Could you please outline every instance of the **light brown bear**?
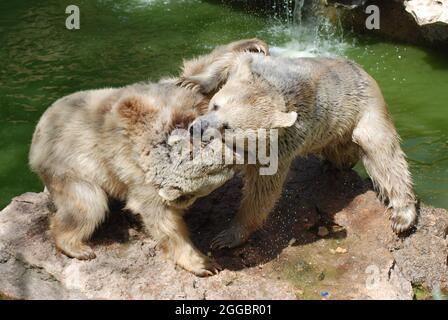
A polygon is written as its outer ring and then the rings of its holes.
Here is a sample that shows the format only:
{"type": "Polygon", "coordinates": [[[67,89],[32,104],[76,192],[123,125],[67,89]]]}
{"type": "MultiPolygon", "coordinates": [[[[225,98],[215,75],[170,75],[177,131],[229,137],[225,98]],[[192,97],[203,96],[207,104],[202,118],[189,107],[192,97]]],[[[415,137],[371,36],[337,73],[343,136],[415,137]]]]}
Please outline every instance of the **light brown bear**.
{"type": "MultiPolygon", "coordinates": [[[[278,172],[273,175],[259,175],[258,165],[246,165],[245,172],[243,198],[241,206],[229,229],[224,231],[215,238],[212,244],[215,248],[236,246],[244,242],[252,232],[260,227],[279,198],[289,166],[294,157],[312,154],[322,155],[338,168],[352,168],[360,157],[382,198],[387,198],[392,209],[391,220],[394,231],[399,233],[409,229],[416,220],[415,198],[412,189],[412,180],[404,154],[400,147],[399,138],[378,85],[359,65],[344,59],[263,57],[248,53],[239,56],[234,62],[229,74],[228,68],[222,72],[228,76],[228,80],[210,102],[208,113],[195,120],[194,126],[206,130],[209,126],[220,130],[270,128],[278,129],[278,143],[279,163],[278,172]]],[[[202,73],[183,79],[183,85],[194,86],[204,93],[215,90],[224,83],[221,76],[202,73]]],[[[209,68],[219,73],[219,68],[209,68]]]]}
{"type": "MultiPolygon", "coordinates": [[[[175,128],[187,128],[189,123],[206,111],[209,100],[205,95],[176,85],[177,79],[169,79],[156,83],[141,83],[115,89],[103,89],[78,92],[57,100],[41,117],[33,136],[29,157],[30,168],[40,176],[51,195],[57,210],[51,221],[51,229],[57,248],[70,257],[81,259],[91,259],[95,257],[93,250],[85,243],[91,236],[96,228],[106,217],[109,196],[126,202],[126,208],[141,215],[146,228],[177,264],[199,276],[213,275],[221,268],[203,254],[191,243],[182,215],[185,208],[192,204],[197,197],[208,194],[230,177],[232,172],[210,172],[210,179],[194,179],[183,172],[173,172],[171,163],[153,156],[166,144],[169,135],[175,128]]],[[[207,68],[217,61],[221,62],[224,56],[229,59],[245,51],[260,51],[268,53],[266,44],[256,39],[238,41],[218,48],[209,54],[185,63],[182,76],[187,77],[199,73],[208,73],[207,68]]]]}

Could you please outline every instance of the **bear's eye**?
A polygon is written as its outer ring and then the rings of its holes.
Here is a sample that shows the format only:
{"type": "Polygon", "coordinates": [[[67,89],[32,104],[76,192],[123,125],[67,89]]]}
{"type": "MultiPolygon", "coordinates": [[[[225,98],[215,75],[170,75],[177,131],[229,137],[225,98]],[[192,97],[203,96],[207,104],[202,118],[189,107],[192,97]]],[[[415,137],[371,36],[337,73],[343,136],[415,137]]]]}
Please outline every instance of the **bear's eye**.
{"type": "Polygon", "coordinates": [[[220,108],[218,104],[217,106],[216,102],[214,105],[213,103],[212,110],[215,111],[216,111],[220,108]]]}

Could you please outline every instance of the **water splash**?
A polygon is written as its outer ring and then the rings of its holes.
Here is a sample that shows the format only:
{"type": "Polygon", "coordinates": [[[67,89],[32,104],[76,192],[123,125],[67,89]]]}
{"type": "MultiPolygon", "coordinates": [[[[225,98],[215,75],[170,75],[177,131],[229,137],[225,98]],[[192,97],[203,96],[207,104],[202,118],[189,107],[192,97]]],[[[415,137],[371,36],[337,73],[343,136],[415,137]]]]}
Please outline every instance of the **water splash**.
{"type": "Polygon", "coordinates": [[[289,40],[281,46],[272,48],[272,54],[291,57],[337,56],[343,56],[349,45],[345,39],[339,16],[335,14],[333,22],[321,12],[322,8],[318,1],[302,0],[296,0],[293,11],[291,8],[289,0],[284,0],[284,7],[291,9],[293,14],[287,15],[287,21],[281,25],[274,25],[270,30],[271,34],[278,36],[280,35],[289,40]]]}
{"type": "Polygon", "coordinates": [[[294,11],[294,0],[270,0],[270,10],[272,13],[274,19],[282,22],[283,23],[289,23],[293,21],[294,11]]]}

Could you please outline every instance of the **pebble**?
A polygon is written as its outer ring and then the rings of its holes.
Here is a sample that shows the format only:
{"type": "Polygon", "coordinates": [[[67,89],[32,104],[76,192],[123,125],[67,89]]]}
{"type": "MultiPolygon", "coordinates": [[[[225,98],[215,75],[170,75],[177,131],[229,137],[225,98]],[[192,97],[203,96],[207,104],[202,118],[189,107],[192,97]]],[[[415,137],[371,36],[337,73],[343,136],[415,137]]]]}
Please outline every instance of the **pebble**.
{"type": "Polygon", "coordinates": [[[348,250],[344,248],[338,247],[334,250],[335,249],[330,249],[330,251],[332,254],[336,254],[337,253],[342,254],[347,253],[348,250]]]}
{"type": "Polygon", "coordinates": [[[324,237],[328,235],[329,233],[328,229],[326,227],[322,226],[321,225],[318,229],[318,233],[317,233],[320,237],[324,237]]]}

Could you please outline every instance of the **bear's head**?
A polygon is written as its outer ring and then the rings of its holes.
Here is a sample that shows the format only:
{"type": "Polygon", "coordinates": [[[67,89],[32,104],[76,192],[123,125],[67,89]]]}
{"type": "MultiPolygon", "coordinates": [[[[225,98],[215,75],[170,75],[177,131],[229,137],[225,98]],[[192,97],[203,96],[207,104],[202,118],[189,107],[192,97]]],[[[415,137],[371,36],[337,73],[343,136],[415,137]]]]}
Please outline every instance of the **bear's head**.
{"type": "Polygon", "coordinates": [[[135,141],[139,140],[143,144],[157,144],[167,139],[171,132],[176,129],[187,129],[189,124],[194,121],[197,117],[205,113],[208,105],[208,99],[201,95],[185,88],[181,88],[169,83],[163,84],[150,84],[146,86],[126,89],[119,100],[113,105],[111,114],[115,125],[128,137],[135,141]]]}
{"type": "Polygon", "coordinates": [[[213,96],[209,104],[208,112],[204,115],[196,119],[191,129],[194,130],[197,128],[203,132],[208,128],[221,129],[219,130],[232,129],[252,130],[261,129],[279,129],[292,126],[296,122],[297,116],[297,112],[288,112],[286,106],[284,99],[281,93],[264,79],[252,71],[251,67],[252,59],[251,55],[242,55],[238,60],[236,64],[231,71],[227,81],[223,87],[213,96]]]}
{"type": "Polygon", "coordinates": [[[233,175],[232,165],[223,163],[220,150],[223,146],[216,141],[204,148],[194,149],[194,157],[192,151],[190,136],[187,129],[189,124],[206,111],[208,101],[199,94],[187,89],[169,85],[158,85],[147,88],[144,93],[131,91],[117,102],[111,110],[118,128],[117,134],[123,134],[131,151],[131,158],[144,173],[144,181],[157,190],[158,194],[166,205],[182,209],[191,206],[196,199],[207,195],[230,179],[233,175]]]}

